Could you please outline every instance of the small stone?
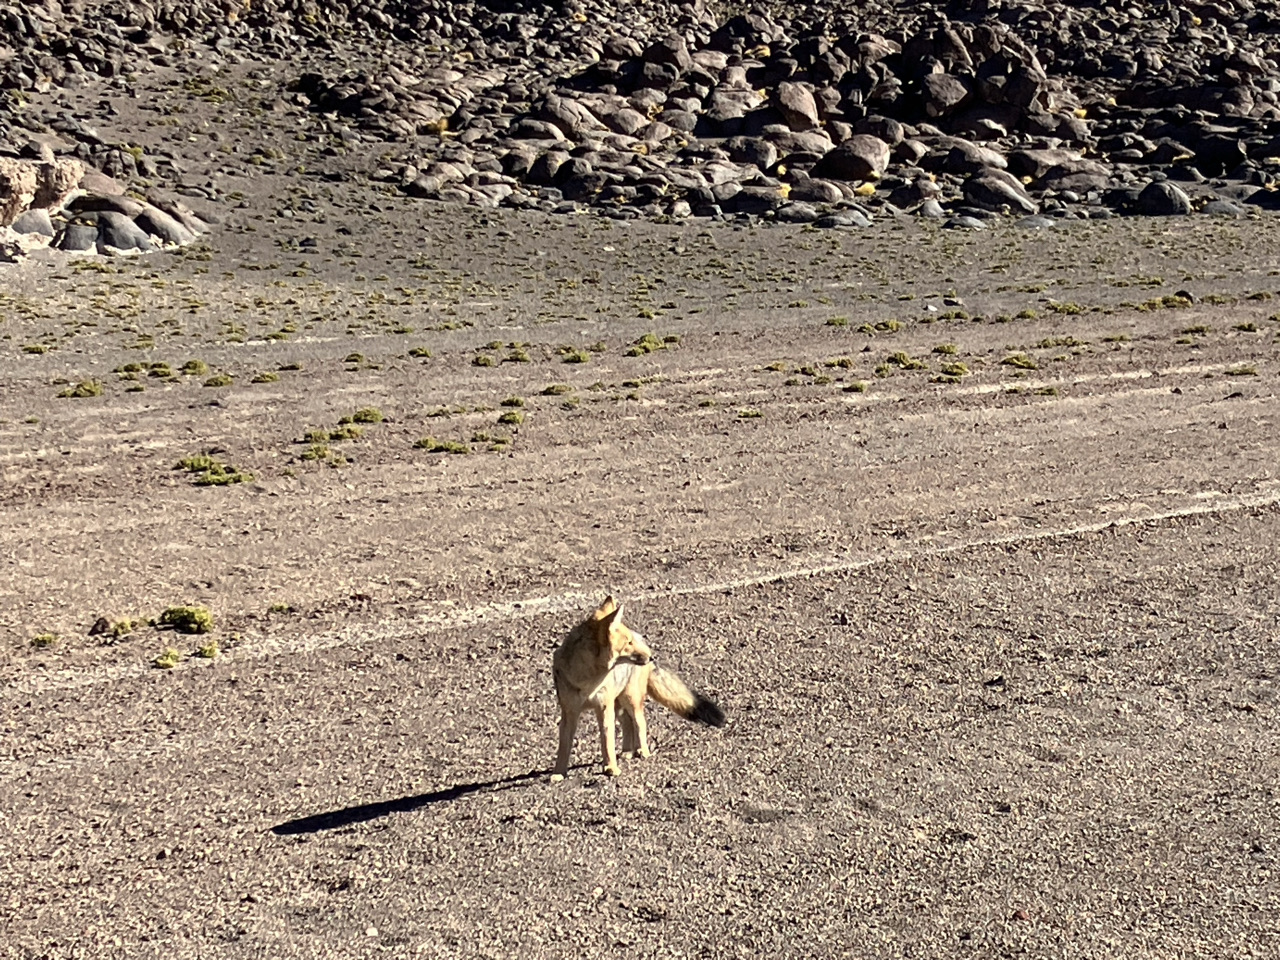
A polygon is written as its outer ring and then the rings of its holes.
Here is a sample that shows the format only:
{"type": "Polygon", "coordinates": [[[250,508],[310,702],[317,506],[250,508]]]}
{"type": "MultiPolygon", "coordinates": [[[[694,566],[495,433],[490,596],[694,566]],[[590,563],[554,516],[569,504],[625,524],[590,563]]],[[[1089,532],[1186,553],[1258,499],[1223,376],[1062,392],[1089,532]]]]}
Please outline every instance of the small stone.
{"type": "Polygon", "coordinates": [[[957,229],[980,230],[987,229],[987,223],[982,220],[972,216],[964,215],[960,215],[951,218],[943,225],[945,229],[957,229]]]}

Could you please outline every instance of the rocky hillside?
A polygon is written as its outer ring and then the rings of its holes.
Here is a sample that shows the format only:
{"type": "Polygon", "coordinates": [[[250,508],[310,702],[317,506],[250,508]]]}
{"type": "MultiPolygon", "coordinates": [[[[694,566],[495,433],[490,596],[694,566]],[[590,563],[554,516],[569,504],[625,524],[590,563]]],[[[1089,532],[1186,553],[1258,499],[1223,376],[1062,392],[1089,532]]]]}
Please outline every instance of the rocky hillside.
{"type": "MultiPolygon", "coordinates": [[[[748,10],[696,3],[523,2],[453,3],[424,0],[318,4],[301,0],[106,3],[48,0],[42,5],[0,4],[0,25],[11,46],[0,54],[0,83],[13,92],[86,84],[152,64],[177,67],[202,50],[226,59],[285,61],[292,67],[287,97],[385,143],[395,162],[370,163],[369,173],[421,198],[568,211],[589,207],[613,217],[762,217],[856,227],[903,209],[977,228],[990,215],[1101,217],[1118,213],[1243,215],[1250,207],[1272,207],[1280,146],[1280,2],[1180,2],[1131,6],[961,0],[948,4],[761,4],[748,10]]],[[[12,115],[0,127],[16,148],[27,132],[12,115]]]]}

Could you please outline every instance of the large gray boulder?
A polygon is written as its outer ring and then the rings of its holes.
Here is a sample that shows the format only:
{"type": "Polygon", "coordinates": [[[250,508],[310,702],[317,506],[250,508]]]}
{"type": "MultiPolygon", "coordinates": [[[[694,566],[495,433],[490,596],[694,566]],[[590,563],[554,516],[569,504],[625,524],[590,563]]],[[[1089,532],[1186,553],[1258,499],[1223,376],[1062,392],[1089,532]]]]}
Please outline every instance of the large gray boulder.
{"type": "Polygon", "coordinates": [[[891,158],[891,149],[888,143],[874,136],[862,134],[856,134],[826,154],[812,169],[811,175],[818,178],[861,181],[878,179],[887,168],[891,158]]]}
{"type": "Polygon", "coordinates": [[[1193,208],[1191,201],[1187,194],[1175,185],[1167,181],[1160,181],[1149,184],[1139,195],[1136,202],[1136,211],[1141,214],[1151,216],[1169,216],[1190,214],[1193,208]]]}
{"type": "Polygon", "coordinates": [[[1038,213],[1039,207],[1027,194],[1021,182],[1015,177],[1003,170],[987,170],[973,176],[963,184],[964,197],[971,205],[994,212],[1011,212],[1029,215],[1038,213]]]}
{"type": "Polygon", "coordinates": [[[775,105],[782,114],[788,126],[794,131],[806,131],[818,128],[820,124],[819,112],[813,92],[804,84],[788,81],[778,84],[774,101],[775,105]]]}

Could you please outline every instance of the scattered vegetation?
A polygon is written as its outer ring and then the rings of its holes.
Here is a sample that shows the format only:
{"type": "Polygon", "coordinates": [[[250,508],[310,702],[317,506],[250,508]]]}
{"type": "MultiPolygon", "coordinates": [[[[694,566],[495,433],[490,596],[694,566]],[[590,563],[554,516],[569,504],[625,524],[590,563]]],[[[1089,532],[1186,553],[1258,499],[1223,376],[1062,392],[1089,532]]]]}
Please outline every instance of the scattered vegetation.
{"type": "Polygon", "coordinates": [[[472,452],[470,446],[462,442],[436,439],[428,436],[415,441],[414,447],[433,453],[468,454],[472,452]]]}
{"type": "Polygon", "coordinates": [[[159,626],[171,628],[180,633],[193,634],[202,634],[210,632],[213,628],[214,622],[212,615],[206,608],[195,606],[180,606],[166,609],[157,620],[159,626]]]}
{"type": "Polygon", "coordinates": [[[928,369],[928,365],[922,361],[913,359],[909,355],[902,351],[898,351],[888,356],[885,362],[905,370],[909,370],[928,369]]]}
{"type": "Polygon", "coordinates": [[[182,660],[182,655],[180,651],[173,647],[167,647],[158,655],[152,661],[153,666],[160,669],[174,669],[182,660]]]}
{"type": "Polygon", "coordinates": [[[209,454],[201,454],[181,459],[175,466],[174,470],[184,470],[193,475],[193,484],[197,486],[221,486],[252,481],[254,475],[240,471],[237,467],[222,462],[209,454]]]}
{"type": "Polygon", "coordinates": [[[1137,304],[1131,305],[1140,312],[1149,312],[1154,310],[1183,308],[1191,306],[1192,302],[1189,298],[1175,294],[1150,299],[1137,304]]]}
{"type": "Polygon", "coordinates": [[[82,381],[71,387],[66,388],[56,395],[60,398],[88,398],[101,396],[103,392],[103,387],[100,381],[94,380],[82,381]]]}
{"type": "Polygon", "coordinates": [[[624,355],[631,357],[639,356],[665,349],[672,345],[678,345],[680,341],[679,335],[670,335],[660,338],[655,334],[650,332],[633,341],[624,352],[624,355]]]}
{"type": "Polygon", "coordinates": [[[1053,313],[1065,315],[1078,315],[1084,313],[1086,308],[1075,302],[1066,302],[1050,301],[1047,308],[1053,313]]]}
{"type": "Polygon", "coordinates": [[[1038,364],[1034,359],[1024,353],[1013,353],[1001,360],[999,364],[1012,367],[1019,369],[1032,370],[1038,369],[1038,364]]]}

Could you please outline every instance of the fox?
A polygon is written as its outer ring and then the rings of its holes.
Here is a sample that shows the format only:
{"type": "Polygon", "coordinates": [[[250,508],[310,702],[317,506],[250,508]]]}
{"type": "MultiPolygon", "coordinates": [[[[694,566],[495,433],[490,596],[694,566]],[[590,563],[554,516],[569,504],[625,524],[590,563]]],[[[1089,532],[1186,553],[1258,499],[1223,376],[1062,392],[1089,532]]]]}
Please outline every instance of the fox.
{"type": "Polygon", "coordinates": [[[727,720],[721,707],[691,689],[673,672],[657,665],[643,636],[623,623],[623,606],[609,596],[566,636],[553,655],[553,677],[560,710],[558,753],[551,777],[552,782],[563,780],[568,771],[574,739],[582,712],[591,705],[599,722],[605,775],[620,775],[615,743],[615,705],[621,706],[623,756],[650,757],[644,708],[647,696],[688,720],[722,728],[727,720]]]}

